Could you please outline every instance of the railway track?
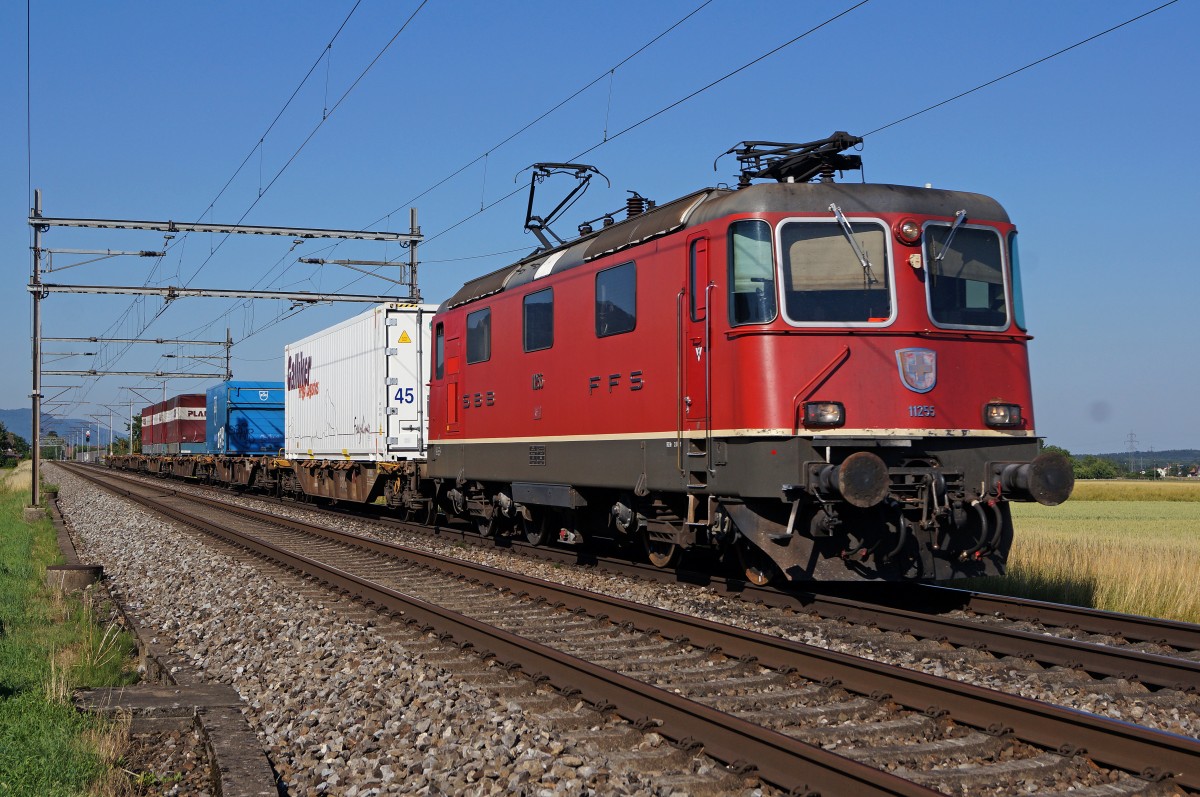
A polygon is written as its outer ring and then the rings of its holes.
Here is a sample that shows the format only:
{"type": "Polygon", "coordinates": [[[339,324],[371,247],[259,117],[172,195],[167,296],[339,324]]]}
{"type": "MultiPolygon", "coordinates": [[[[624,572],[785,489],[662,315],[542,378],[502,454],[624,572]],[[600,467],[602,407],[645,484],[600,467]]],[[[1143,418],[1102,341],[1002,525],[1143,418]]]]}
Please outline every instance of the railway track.
{"type": "Polygon", "coordinates": [[[583,564],[614,573],[664,583],[680,581],[700,585],[751,603],[869,627],[896,634],[934,640],[999,657],[1015,657],[1046,667],[1060,667],[1096,678],[1112,678],[1160,690],[1200,693],[1200,625],[924,584],[864,583],[782,586],[757,586],[744,580],[685,570],[666,570],[616,555],[596,555],[589,551],[532,545],[516,537],[496,540],[456,527],[435,528],[400,522],[377,513],[370,519],[386,528],[433,535],[486,549],[500,545],[529,557],[565,565],[583,564]]]}
{"type": "MultiPolygon", "coordinates": [[[[1200,788],[1200,743],[1194,740],[835,652],[354,535],[316,527],[244,508],[224,506],[145,483],[115,488],[132,499],[333,586],[394,617],[436,629],[493,656],[551,680],[559,690],[585,697],[686,746],[699,745],[723,763],[753,766],[764,780],[781,788],[830,794],[928,794],[930,789],[968,794],[1006,794],[1035,782],[1049,793],[1075,786],[1075,794],[1172,794],[1200,788]],[[236,517],[235,523],[200,516],[210,512],[236,517]]],[[[73,471],[96,480],[98,473],[73,471]]]]}
{"type": "Polygon", "coordinates": [[[1146,701],[1173,706],[1180,702],[1200,716],[1200,626],[921,584],[889,584],[801,585],[793,589],[755,586],[743,580],[684,570],[665,570],[616,555],[598,555],[585,548],[571,549],[530,545],[519,538],[486,538],[454,526],[430,527],[400,522],[380,511],[365,521],[360,508],[349,513],[335,508],[312,508],[316,511],[349,514],[358,523],[372,522],[389,531],[430,535],[487,550],[498,545],[531,558],[562,565],[588,564],[602,571],[658,582],[686,581],[741,598],[747,604],[765,607],[761,619],[808,638],[813,634],[804,622],[779,621],[778,609],[828,621],[817,632],[844,646],[862,648],[866,656],[881,644],[909,649],[935,661],[931,669],[938,675],[988,667],[1000,660],[1019,659],[1028,667],[1061,668],[1054,676],[1062,692],[1103,695],[1112,716],[1138,718],[1146,701]],[[863,631],[881,632],[893,638],[880,640],[863,631]],[[924,646],[912,646],[911,636],[926,642],[924,646]]]}
{"type": "Polygon", "coordinates": [[[472,529],[450,525],[434,527],[398,521],[385,513],[359,507],[351,510],[304,504],[308,510],[343,514],[394,531],[429,535],[484,549],[501,547],[537,560],[564,565],[587,565],[606,572],[664,583],[681,582],[702,586],[749,603],[872,627],[883,631],[938,641],[1000,657],[1018,657],[1046,667],[1061,667],[1099,678],[1114,678],[1142,684],[1151,689],[1200,693],[1200,625],[923,584],[868,583],[780,586],[758,586],[742,579],[713,575],[709,570],[663,569],[616,554],[597,553],[585,548],[563,548],[529,544],[519,537],[482,537],[472,529]]]}

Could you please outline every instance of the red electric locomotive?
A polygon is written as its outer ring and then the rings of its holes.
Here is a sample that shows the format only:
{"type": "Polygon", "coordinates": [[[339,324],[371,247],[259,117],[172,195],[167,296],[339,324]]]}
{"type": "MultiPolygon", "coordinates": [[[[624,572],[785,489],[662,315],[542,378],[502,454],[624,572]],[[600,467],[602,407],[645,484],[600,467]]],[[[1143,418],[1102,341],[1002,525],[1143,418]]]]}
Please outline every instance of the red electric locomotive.
{"type": "MultiPolygon", "coordinates": [[[[840,132],[826,140],[795,145],[748,141],[733,150],[742,166],[739,188],[708,188],[659,206],[631,198],[628,218],[554,246],[543,234],[548,224],[531,215],[528,225],[547,245],[529,258],[466,284],[434,317],[428,469],[446,511],[473,518],[484,532],[516,531],[535,541],[577,542],[596,534],[637,542],[655,565],[668,566],[686,549],[707,549],[737,559],[749,579],[762,584],[777,572],[791,580],[938,579],[1003,573],[1013,536],[1009,501],[1063,502],[1074,485],[1069,463],[1061,456],[1037,453],[1014,225],[998,202],[979,194],[901,186],[833,182],[833,173],[861,167],[860,158],[842,152],[862,140],[840,132]]],[[[586,180],[590,167],[548,163],[533,179],[567,168],[586,180]]]]}

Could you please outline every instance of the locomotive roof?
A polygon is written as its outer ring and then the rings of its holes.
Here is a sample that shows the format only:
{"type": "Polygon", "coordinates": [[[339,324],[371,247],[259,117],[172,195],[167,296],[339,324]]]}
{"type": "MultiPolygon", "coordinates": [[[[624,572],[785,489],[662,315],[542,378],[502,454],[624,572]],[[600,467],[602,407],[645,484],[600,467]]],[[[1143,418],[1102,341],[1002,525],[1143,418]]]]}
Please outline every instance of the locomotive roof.
{"type": "Polygon", "coordinates": [[[715,219],[734,214],[779,212],[796,213],[829,213],[829,204],[836,204],[847,214],[911,213],[917,215],[953,217],[959,210],[965,210],[969,220],[1009,223],[1008,214],[995,199],[975,193],[883,184],[842,183],[761,183],[738,190],[726,188],[708,188],[685,196],[587,235],[551,250],[536,252],[522,260],[468,282],[440,307],[444,310],[528,283],[539,277],[577,267],[597,258],[681,229],[704,224],[715,219]]]}

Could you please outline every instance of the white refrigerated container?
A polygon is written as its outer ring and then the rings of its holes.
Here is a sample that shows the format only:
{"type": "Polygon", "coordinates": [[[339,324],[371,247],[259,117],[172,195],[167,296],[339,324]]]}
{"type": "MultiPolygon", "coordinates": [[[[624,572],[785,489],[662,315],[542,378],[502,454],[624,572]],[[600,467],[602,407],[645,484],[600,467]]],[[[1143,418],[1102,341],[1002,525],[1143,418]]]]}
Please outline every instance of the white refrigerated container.
{"type": "Polygon", "coordinates": [[[285,347],[284,370],[285,392],[285,448],[288,459],[395,461],[425,457],[431,324],[436,306],[389,303],[376,306],[361,314],[285,347]]]}

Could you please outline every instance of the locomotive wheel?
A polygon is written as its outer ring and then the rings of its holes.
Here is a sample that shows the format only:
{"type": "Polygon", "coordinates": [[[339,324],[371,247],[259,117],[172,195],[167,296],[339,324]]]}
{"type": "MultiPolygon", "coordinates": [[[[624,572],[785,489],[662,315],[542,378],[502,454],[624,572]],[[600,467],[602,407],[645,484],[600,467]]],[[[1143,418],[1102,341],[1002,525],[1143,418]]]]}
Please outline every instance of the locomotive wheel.
{"type": "Polygon", "coordinates": [[[532,519],[526,519],[521,515],[519,521],[523,530],[525,538],[531,545],[539,546],[544,545],[549,541],[549,524],[544,512],[530,508],[532,519]]]}
{"type": "Polygon", "coordinates": [[[765,586],[772,580],[776,571],[775,565],[767,555],[755,546],[743,539],[737,542],[736,546],[740,563],[747,581],[756,586],[765,586]]]}
{"type": "Polygon", "coordinates": [[[472,518],[475,529],[480,536],[485,538],[493,536],[496,528],[496,520],[494,516],[490,517],[476,516],[472,518]]]}
{"type": "Polygon", "coordinates": [[[643,533],[643,540],[648,559],[653,566],[660,568],[666,568],[672,565],[678,553],[678,546],[674,543],[651,539],[648,533],[643,533]]]}

